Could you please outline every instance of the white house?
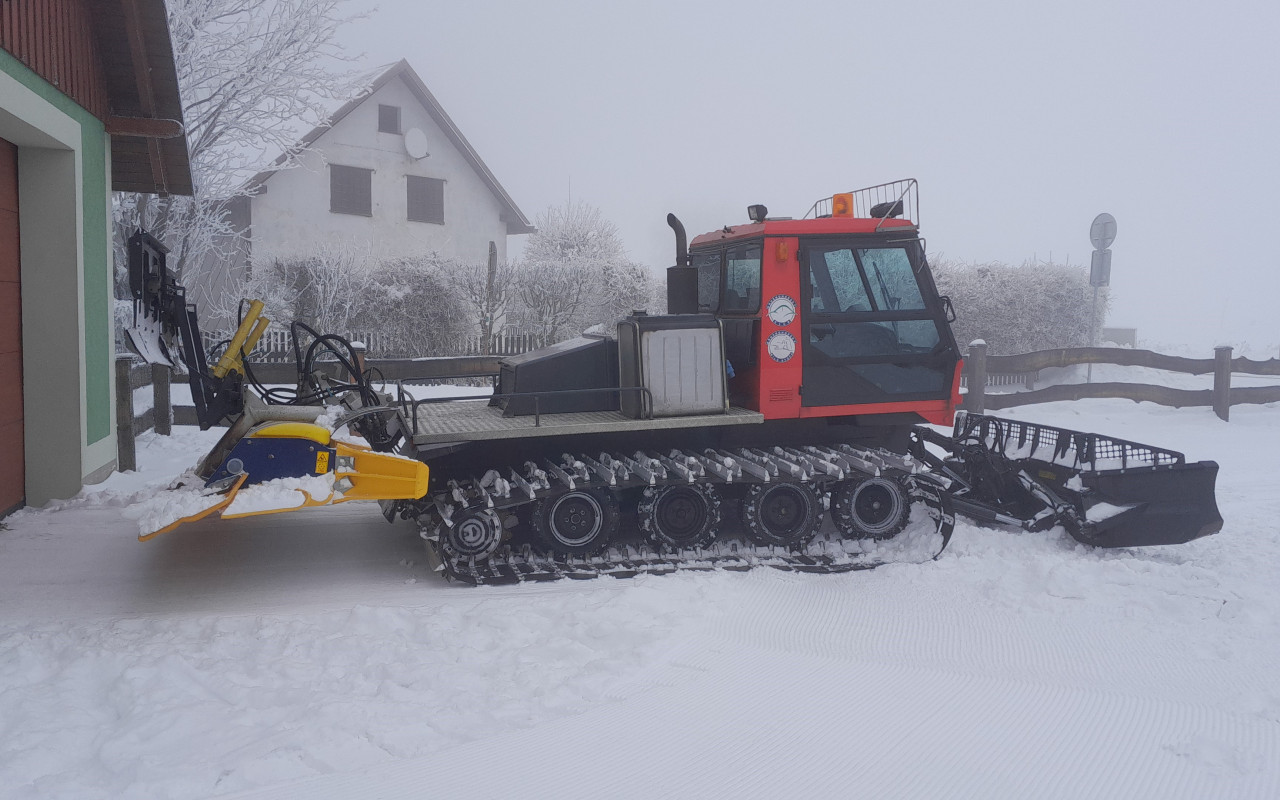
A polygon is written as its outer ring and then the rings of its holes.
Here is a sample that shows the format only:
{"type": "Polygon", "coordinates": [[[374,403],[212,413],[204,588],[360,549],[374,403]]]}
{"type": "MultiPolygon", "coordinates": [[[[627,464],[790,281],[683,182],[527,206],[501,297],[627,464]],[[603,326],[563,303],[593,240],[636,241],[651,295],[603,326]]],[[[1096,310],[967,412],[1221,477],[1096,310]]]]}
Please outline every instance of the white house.
{"type": "Polygon", "coordinates": [[[530,223],[409,64],[402,60],[383,73],[366,92],[349,102],[300,141],[297,167],[264,171],[248,181],[249,195],[232,206],[233,224],[249,233],[237,268],[249,261],[314,255],[327,249],[352,248],[378,261],[436,254],[482,264],[487,259],[490,241],[496,245],[499,260],[506,260],[506,236],[533,232],[530,223]]]}

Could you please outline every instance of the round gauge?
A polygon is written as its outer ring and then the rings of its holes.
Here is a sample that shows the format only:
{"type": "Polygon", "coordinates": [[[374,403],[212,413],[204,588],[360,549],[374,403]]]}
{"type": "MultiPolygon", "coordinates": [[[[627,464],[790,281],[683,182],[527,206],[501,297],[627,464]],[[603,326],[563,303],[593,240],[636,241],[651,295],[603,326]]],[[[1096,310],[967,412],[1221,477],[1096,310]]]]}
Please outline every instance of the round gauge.
{"type": "Polygon", "coordinates": [[[767,313],[769,318],[774,324],[784,327],[794,320],[796,315],[796,301],[788,295],[782,294],[771,298],[767,305],[767,313]]]}
{"type": "Polygon", "coordinates": [[[785,362],[789,360],[795,355],[797,343],[793,335],[785,331],[776,331],[766,339],[766,350],[772,359],[779,362],[785,362]]]}

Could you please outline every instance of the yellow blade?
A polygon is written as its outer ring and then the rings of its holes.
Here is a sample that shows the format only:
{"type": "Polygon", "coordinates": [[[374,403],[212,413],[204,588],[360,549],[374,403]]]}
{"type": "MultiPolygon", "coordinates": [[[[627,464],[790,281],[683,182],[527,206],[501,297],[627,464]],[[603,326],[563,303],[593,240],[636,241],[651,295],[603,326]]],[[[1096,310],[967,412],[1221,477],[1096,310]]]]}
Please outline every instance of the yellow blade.
{"type": "Polygon", "coordinates": [[[353,465],[349,468],[341,468],[336,471],[336,478],[349,480],[352,487],[342,492],[341,498],[335,501],[417,499],[426,495],[429,479],[429,469],[426,464],[418,460],[392,454],[374,452],[366,448],[346,442],[334,441],[339,464],[350,458],[353,465]]]}

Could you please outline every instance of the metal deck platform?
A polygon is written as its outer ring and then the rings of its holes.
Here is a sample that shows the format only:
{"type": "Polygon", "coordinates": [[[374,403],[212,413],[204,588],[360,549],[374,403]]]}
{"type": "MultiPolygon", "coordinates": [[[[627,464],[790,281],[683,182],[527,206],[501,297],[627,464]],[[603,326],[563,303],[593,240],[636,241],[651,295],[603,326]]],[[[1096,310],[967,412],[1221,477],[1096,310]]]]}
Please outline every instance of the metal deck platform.
{"type": "Polygon", "coordinates": [[[489,405],[486,399],[420,404],[416,410],[417,423],[413,443],[419,445],[455,442],[571,435],[610,432],[624,432],[763,423],[765,417],[759,412],[733,407],[725,414],[637,419],[627,417],[617,411],[599,411],[541,415],[540,422],[533,416],[504,417],[501,409],[489,405]]]}

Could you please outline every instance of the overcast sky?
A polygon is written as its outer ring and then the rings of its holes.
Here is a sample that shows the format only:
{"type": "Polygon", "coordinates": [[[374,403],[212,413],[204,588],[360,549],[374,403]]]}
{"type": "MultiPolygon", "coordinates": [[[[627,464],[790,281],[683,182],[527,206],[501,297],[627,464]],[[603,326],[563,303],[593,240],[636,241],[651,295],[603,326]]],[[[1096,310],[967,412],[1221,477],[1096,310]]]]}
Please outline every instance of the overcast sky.
{"type": "Polygon", "coordinates": [[[1278,251],[1270,239],[1280,212],[1280,2],[1031,2],[651,2],[517,2],[381,0],[369,19],[349,26],[344,43],[372,65],[408,59],[528,218],[571,199],[594,204],[617,225],[632,257],[658,270],[671,264],[674,246],[664,215],[675,211],[692,235],[745,220],[746,205],[764,202],[772,215],[802,215],[818,197],[904,177],[920,179],[922,228],[933,258],[1018,263],[1035,258],[1089,264],[1089,223],[1103,210],[1117,217],[1110,325],[1134,326],[1148,342],[1280,347],[1278,251]]]}

